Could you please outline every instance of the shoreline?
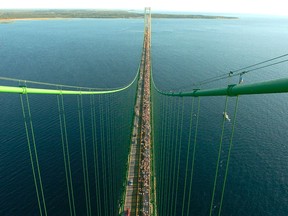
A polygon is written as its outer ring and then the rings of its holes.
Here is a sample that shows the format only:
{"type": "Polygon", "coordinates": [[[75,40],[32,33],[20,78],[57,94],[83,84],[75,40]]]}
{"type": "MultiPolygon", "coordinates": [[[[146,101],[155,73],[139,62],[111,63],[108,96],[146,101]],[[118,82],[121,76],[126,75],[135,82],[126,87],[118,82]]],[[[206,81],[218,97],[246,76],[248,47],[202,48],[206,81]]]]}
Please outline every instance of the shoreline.
{"type": "Polygon", "coordinates": [[[61,17],[57,18],[56,17],[54,18],[0,18],[0,23],[10,23],[18,21],[36,21],[51,20],[56,20],[67,19],[71,19],[69,18],[59,18],[61,17]]]}
{"type": "MultiPolygon", "coordinates": [[[[65,19],[79,18],[110,19],[135,19],[139,18],[143,19],[143,13],[140,13],[122,10],[87,10],[81,9],[67,10],[63,9],[63,10],[58,9],[44,10],[0,10],[0,22],[18,21],[29,20],[42,20],[65,19]]],[[[194,14],[169,14],[153,13],[151,18],[158,19],[240,19],[237,17],[216,15],[194,14]]]]}
{"type": "MultiPolygon", "coordinates": [[[[140,17],[49,17],[45,18],[0,18],[0,24],[6,24],[13,23],[19,21],[39,21],[54,20],[58,20],[81,19],[140,19],[140,17]]],[[[228,18],[222,17],[205,18],[197,17],[193,18],[183,17],[154,17],[154,19],[204,19],[224,20],[231,20],[240,19],[238,18],[232,18],[226,17],[228,18]]]]}

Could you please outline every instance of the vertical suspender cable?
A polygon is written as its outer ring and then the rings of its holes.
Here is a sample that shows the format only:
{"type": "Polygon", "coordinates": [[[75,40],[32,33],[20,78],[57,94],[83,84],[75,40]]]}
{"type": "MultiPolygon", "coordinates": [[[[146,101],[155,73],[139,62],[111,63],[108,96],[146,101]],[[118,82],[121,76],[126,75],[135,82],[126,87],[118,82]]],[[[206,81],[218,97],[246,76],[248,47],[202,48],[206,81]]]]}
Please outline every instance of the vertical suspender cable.
{"type": "Polygon", "coordinates": [[[107,193],[108,207],[106,210],[108,215],[111,215],[111,181],[110,174],[111,170],[110,165],[109,148],[109,119],[109,106],[107,101],[108,95],[106,95],[105,98],[104,102],[105,106],[104,112],[106,116],[104,124],[105,126],[104,128],[106,132],[105,135],[105,148],[106,152],[105,155],[107,159],[106,162],[106,172],[107,182],[106,180],[107,188],[107,193]]]}
{"type": "Polygon", "coordinates": [[[86,204],[86,212],[87,216],[89,216],[89,209],[88,192],[86,176],[86,169],[85,164],[86,166],[85,160],[83,135],[82,115],[82,109],[83,109],[80,97],[82,98],[82,95],[78,96],[77,95],[78,109],[78,117],[79,121],[80,135],[81,153],[82,157],[82,166],[83,172],[85,196],[86,204]]]}
{"type": "Polygon", "coordinates": [[[174,206],[175,206],[174,210],[174,214],[172,215],[176,215],[177,203],[178,194],[179,182],[180,166],[181,149],[182,143],[183,128],[184,112],[184,99],[182,96],[181,100],[182,98],[182,105],[181,118],[180,135],[179,139],[178,156],[178,163],[177,174],[176,179],[177,177],[176,186],[176,190],[174,206]]]}
{"type": "MultiPolygon", "coordinates": [[[[164,174],[164,168],[165,164],[164,162],[165,156],[164,158],[165,153],[167,136],[166,137],[168,114],[168,97],[163,97],[163,109],[164,111],[162,117],[162,134],[158,142],[160,153],[160,162],[159,166],[162,168],[158,170],[162,172],[158,174],[162,177],[159,180],[160,187],[161,187],[159,191],[161,194],[160,198],[159,203],[162,209],[163,204],[163,189],[165,177],[164,174]]],[[[162,211],[161,209],[161,213],[162,211]]]]}
{"type": "Polygon", "coordinates": [[[37,150],[35,138],[33,125],[32,120],[31,114],[29,101],[28,94],[26,94],[26,99],[28,111],[29,119],[30,119],[30,123],[32,138],[34,149],[34,151],[36,162],[38,174],[39,182],[42,198],[44,210],[45,215],[47,215],[46,204],[43,189],[43,187],[41,175],[39,163],[37,150]]]}
{"type": "Polygon", "coordinates": [[[161,143],[162,153],[161,172],[161,190],[161,215],[164,215],[164,210],[165,212],[167,208],[166,207],[167,193],[165,197],[165,195],[164,191],[165,191],[168,179],[167,180],[168,164],[168,155],[167,157],[168,148],[169,138],[167,134],[170,128],[169,128],[171,120],[171,118],[170,117],[170,122],[168,117],[169,115],[169,111],[171,111],[171,102],[170,97],[167,97],[165,104],[166,104],[166,111],[163,118],[165,118],[166,119],[164,127],[164,131],[163,136],[160,143],[161,143]]]}
{"type": "Polygon", "coordinates": [[[234,129],[235,131],[236,118],[238,107],[238,102],[239,96],[236,97],[236,102],[235,107],[233,121],[232,126],[232,130],[230,138],[229,149],[227,158],[225,174],[224,179],[222,190],[221,197],[220,205],[218,215],[219,216],[221,215],[222,206],[223,202],[224,195],[226,184],[227,177],[228,173],[230,158],[231,152],[233,145],[234,129]]]}
{"type": "Polygon", "coordinates": [[[72,207],[71,196],[70,188],[70,184],[68,176],[68,170],[67,165],[66,152],[65,147],[63,123],[61,109],[59,95],[57,95],[57,100],[59,116],[60,130],[61,134],[61,138],[63,154],[64,163],[65,173],[66,182],[67,188],[68,198],[70,213],[70,215],[73,215],[72,207]]]}
{"type": "Polygon", "coordinates": [[[198,130],[199,121],[200,113],[200,97],[198,97],[198,105],[197,112],[196,125],[194,137],[194,141],[192,157],[192,164],[191,168],[190,181],[188,197],[187,208],[187,216],[189,216],[190,206],[191,197],[193,181],[194,170],[195,158],[197,142],[198,130]]]}
{"type": "Polygon", "coordinates": [[[117,176],[115,158],[116,157],[115,154],[116,154],[115,147],[116,142],[115,135],[115,109],[114,102],[115,98],[114,95],[116,94],[112,94],[110,98],[110,117],[111,115],[110,122],[111,140],[111,157],[112,175],[112,187],[113,189],[112,200],[114,207],[113,215],[117,214],[118,210],[117,199],[118,190],[116,186],[116,180],[117,176]]]}
{"type": "Polygon", "coordinates": [[[107,196],[107,190],[106,183],[107,185],[106,176],[106,164],[105,162],[106,158],[104,149],[105,147],[104,138],[105,134],[104,129],[104,123],[103,110],[104,110],[103,106],[104,106],[102,101],[101,99],[101,95],[99,95],[99,104],[100,120],[101,138],[101,149],[102,167],[101,165],[102,173],[102,180],[103,192],[104,208],[104,212],[106,216],[107,216],[108,203],[107,196]]]}
{"type": "Polygon", "coordinates": [[[107,132],[106,137],[107,146],[108,168],[108,172],[107,177],[108,175],[109,193],[109,198],[110,204],[109,208],[110,212],[110,215],[113,215],[113,210],[114,208],[112,196],[113,196],[113,189],[112,178],[113,180],[112,171],[112,166],[111,147],[111,130],[110,125],[111,127],[110,114],[110,95],[107,95],[106,100],[106,116],[107,114],[106,127],[107,132]]]}
{"type": "MultiPolygon", "coordinates": [[[[92,99],[93,95],[90,95],[89,98],[90,103],[90,107],[91,127],[92,144],[93,154],[93,166],[95,172],[95,168],[96,166],[95,167],[94,153],[95,153],[94,150],[95,141],[94,126],[93,109],[94,108],[93,105],[93,101],[92,99]]],[[[96,196],[95,195],[96,202],[96,208],[97,210],[97,193],[95,194],[96,196]]],[[[94,171],[94,175],[95,187],[97,187],[96,184],[95,177],[95,173],[94,171]]],[[[93,201],[92,204],[93,206],[93,201]]],[[[96,210],[94,211],[96,212],[96,210]]]]}
{"type": "MultiPolygon", "coordinates": [[[[158,169],[159,163],[157,162],[155,157],[158,152],[157,146],[155,146],[156,140],[157,140],[155,132],[155,104],[153,103],[157,102],[155,100],[155,92],[153,88],[152,91],[152,107],[151,105],[152,113],[152,124],[151,128],[152,128],[151,132],[152,140],[152,155],[153,161],[152,159],[153,164],[152,165],[153,169],[152,171],[152,175],[151,175],[153,179],[152,178],[153,195],[153,215],[156,216],[157,214],[157,198],[156,181],[155,183],[156,178],[156,174],[158,169]]],[[[157,131],[157,136],[159,136],[159,134],[157,131]]],[[[164,125],[161,125],[161,130],[163,126],[164,125]]],[[[159,118],[159,114],[157,118],[158,120],[159,118]]],[[[150,90],[151,88],[153,86],[150,86],[150,90]]],[[[160,158],[160,155],[159,156],[160,158]]]]}
{"type": "Polygon", "coordinates": [[[100,215],[101,215],[102,206],[101,205],[100,200],[100,196],[99,173],[98,156],[97,137],[97,127],[96,123],[95,102],[95,95],[90,95],[91,116],[92,132],[92,139],[93,151],[94,169],[94,173],[95,189],[95,193],[97,210],[97,214],[100,215]]]}
{"type": "MultiPolygon", "coordinates": [[[[30,158],[32,169],[32,170],[34,181],[36,192],[38,204],[39,210],[39,212],[41,216],[43,215],[42,210],[38,185],[36,174],[34,162],[33,157],[32,149],[30,139],[28,128],[27,121],[27,117],[25,113],[25,111],[23,99],[22,94],[20,94],[20,98],[22,110],[22,112],[24,120],[24,124],[26,133],[26,135],[28,146],[30,158]]],[[[45,215],[47,215],[46,213],[45,215]]],[[[31,119],[31,116],[30,117],[31,119]]]]}
{"type": "Polygon", "coordinates": [[[66,146],[67,162],[68,174],[69,172],[70,186],[71,198],[72,204],[74,215],[76,215],[76,210],[75,206],[74,193],[73,186],[72,175],[70,159],[69,149],[68,138],[66,122],[65,108],[64,103],[64,98],[62,94],[61,96],[61,100],[60,105],[62,102],[62,112],[63,118],[64,134],[66,146]]]}
{"type": "MultiPolygon", "coordinates": [[[[157,149],[157,152],[155,152],[155,156],[154,158],[157,163],[157,170],[155,170],[156,182],[156,196],[157,194],[156,200],[157,206],[156,213],[157,215],[161,215],[162,203],[161,197],[162,191],[161,191],[163,184],[163,178],[164,178],[162,170],[163,170],[163,153],[164,149],[163,140],[163,136],[165,124],[162,124],[161,127],[162,133],[157,133],[157,137],[155,134],[155,140],[154,144],[157,149]]],[[[160,108],[153,103],[153,104],[155,111],[154,117],[153,117],[155,121],[153,124],[153,128],[155,128],[155,125],[157,125],[156,116],[157,115],[162,117],[158,117],[158,122],[160,118],[161,120],[165,118],[165,114],[161,114],[160,110],[162,109],[160,108]]],[[[156,95],[157,93],[154,88],[155,101],[159,101],[160,100],[156,95]]],[[[165,104],[163,99],[161,99],[163,106],[164,111],[166,114],[167,108],[163,105],[165,104]]],[[[155,129],[151,129],[154,130],[156,130],[155,129]]]]}
{"type": "Polygon", "coordinates": [[[164,153],[165,160],[164,177],[163,175],[164,183],[163,181],[164,184],[162,192],[164,198],[163,201],[163,211],[162,211],[164,216],[169,214],[168,210],[168,206],[167,206],[169,198],[170,192],[169,194],[170,187],[171,189],[170,185],[171,177],[170,179],[169,173],[172,169],[172,163],[170,163],[170,158],[169,154],[172,155],[171,147],[172,143],[172,138],[171,138],[173,131],[172,127],[173,125],[174,116],[172,111],[174,107],[173,104],[172,97],[169,97],[168,100],[170,113],[169,111],[168,114],[171,117],[167,120],[169,120],[169,123],[167,125],[167,131],[166,129],[167,135],[166,142],[164,143],[165,145],[165,155],[164,153]],[[164,193],[167,192],[166,194],[164,193]]]}
{"type": "MultiPolygon", "coordinates": [[[[160,169],[162,178],[161,176],[160,193],[160,200],[159,198],[160,207],[159,211],[160,215],[163,215],[164,211],[165,198],[164,195],[163,190],[164,192],[166,181],[167,181],[166,176],[167,160],[166,160],[167,158],[165,152],[166,154],[167,144],[167,136],[164,136],[165,139],[159,141],[159,144],[161,144],[160,148],[161,148],[162,155],[161,164],[161,169],[160,169]]],[[[164,134],[166,134],[169,123],[168,122],[168,116],[170,104],[169,103],[170,98],[168,97],[167,96],[167,100],[166,105],[167,103],[166,110],[167,108],[166,117],[164,114],[164,116],[167,120],[165,125],[164,126],[164,134]]]]}
{"type": "Polygon", "coordinates": [[[171,114],[169,130],[169,134],[168,136],[169,138],[167,142],[166,161],[165,170],[166,168],[166,175],[165,177],[166,181],[164,189],[165,191],[167,188],[167,192],[166,197],[164,193],[165,203],[164,214],[164,216],[169,215],[169,209],[167,209],[171,206],[168,206],[170,202],[170,194],[172,178],[171,176],[172,168],[172,162],[173,154],[172,156],[173,148],[172,150],[173,142],[173,138],[174,140],[173,133],[173,126],[175,122],[174,114],[173,112],[174,108],[173,97],[171,97],[170,104],[171,104],[170,107],[171,114]],[[168,156],[169,154],[170,152],[170,156],[168,156]]]}
{"type": "Polygon", "coordinates": [[[192,129],[193,121],[194,105],[194,101],[195,97],[192,97],[192,104],[190,113],[190,117],[189,130],[188,141],[187,143],[188,145],[186,157],[185,174],[184,189],[183,193],[182,210],[182,216],[184,216],[185,201],[186,195],[187,180],[188,172],[188,165],[190,153],[191,139],[192,129]]]}
{"type": "MultiPolygon", "coordinates": [[[[119,190],[117,186],[117,176],[116,159],[116,152],[115,145],[117,144],[116,139],[116,134],[115,136],[116,131],[115,110],[115,105],[116,104],[112,103],[111,108],[113,107],[112,118],[111,117],[112,137],[112,158],[113,176],[113,181],[114,193],[113,202],[115,206],[115,208],[113,214],[114,215],[118,214],[117,213],[117,209],[118,193],[119,190]]],[[[116,98],[114,93],[113,95],[112,93],[112,101],[114,102],[116,98]]]]}
{"type": "Polygon", "coordinates": [[[83,145],[84,153],[85,163],[86,173],[87,189],[88,204],[89,210],[89,215],[93,214],[91,212],[90,192],[90,187],[89,178],[88,165],[87,152],[86,135],[85,124],[84,115],[83,98],[81,94],[80,96],[80,100],[82,115],[82,122],[83,132],[83,145]]]}
{"type": "Polygon", "coordinates": [[[116,172],[115,172],[114,153],[114,148],[115,142],[113,134],[114,129],[113,128],[113,120],[114,122],[113,115],[113,102],[112,104],[114,98],[113,96],[114,94],[110,95],[109,96],[109,104],[110,118],[109,122],[110,138],[110,151],[111,169],[111,177],[112,175],[111,182],[112,193],[111,196],[111,202],[113,206],[112,213],[112,215],[115,215],[117,212],[117,206],[115,203],[116,200],[113,198],[115,198],[116,190],[114,182],[115,182],[115,178],[116,172]]]}
{"type": "MultiPolygon", "coordinates": [[[[181,103],[180,102],[180,98],[178,98],[177,105],[177,117],[176,131],[175,142],[173,150],[174,154],[173,175],[172,189],[172,193],[170,195],[172,199],[173,196],[173,199],[172,203],[174,203],[173,201],[175,201],[176,197],[174,196],[174,192],[176,188],[175,184],[176,168],[177,151],[178,139],[179,133],[180,111],[180,107],[181,103]]],[[[173,204],[171,204],[170,207],[170,214],[168,215],[173,215],[173,204]]],[[[170,203],[169,201],[168,203],[170,203]]]]}
{"type": "Polygon", "coordinates": [[[81,112],[80,108],[81,110],[80,103],[80,99],[78,94],[77,96],[78,113],[79,128],[80,136],[81,153],[82,157],[82,165],[84,181],[84,187],[85,197],[86,203],[85,201],[86,207],[86,211],[87,215],[89,215],[88,208],[87,190],[86,179],[85,170],[84,155],[83,148],[83,144],[82,127],[81,112]]]}
{"type": "MultiPolygon", "coordinates": [[[[152,135],[153,139],[154,153],[153,158],[155,162],[154,165],[154,173],[156,181],[155,182],[155,187],[154,185],[156,195],[155,206],[155,214],[159,215],[160,213],[159,211],[161,206],[160,197],[162,181],[163,178],[161,170],[162,170],[163,149],[161,141],[163,136],[164,130],[164,114],[161,115],[159,111],[159,107],[156,105],[157,103],[156,95],[155,89],[153,87],[153,121],[152,130],[153,134],[152,135]],[[155,126],[160,119],[161,121],[161,132],[157,131],[157,135],[155,132],[155,126]],[[156,182],[158,186],[157,188],[156,186],[156,182]],[[159,205],[157,207],[156,204],[157,204],[159,205]]],[[[165,113],[167,110],[164,105],[165,104],[163,99],[159,99],[161,100],[162,108],[160,106],[160,110],[164,110],[165,113]]]]}
{"type": "MultiPolygon", "coordinates": [[[[213,215],[212,214],[213,207],[215,194],[216,189],[217,181],[219,166],[220,159],[221,155],[223,139],[224,134],[225,122],[225,118],[223,114],[222,127],[222,129],[220,141],[219,145],[218,154],[217,162],[216,167],[214,182],[213,190],[212,195],[210,207],[210,211],[209,216],[213,215]]],[[[224,113],[226,113],[228,104],[228,96],[226,96],[225,104],[224,113]]]]}

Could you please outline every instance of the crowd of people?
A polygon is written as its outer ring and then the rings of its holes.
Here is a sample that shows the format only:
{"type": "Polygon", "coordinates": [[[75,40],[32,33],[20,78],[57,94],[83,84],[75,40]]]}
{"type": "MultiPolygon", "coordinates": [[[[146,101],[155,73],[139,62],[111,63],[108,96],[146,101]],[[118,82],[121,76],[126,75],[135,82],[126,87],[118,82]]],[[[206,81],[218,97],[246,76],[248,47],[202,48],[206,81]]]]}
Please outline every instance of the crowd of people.
{"type": "Polygon", "coordinates": [[[142,111],[141,136],[141,150],[140,155],[141,153],[140,170],[140,182],[142,186],[139,190],[139,195],[143,197],[141,198],[142,202],[142,207],[141,212],[143,216],[148,216],[150,207],[150,159],[151,137],[151,133],[150,110],[150,38],[149,31],[147,31],[146,35],[145,52],[146,50],[145,59],[145,65],[143,77],[143,86],[144,90],[143,94],[142,111]]]}

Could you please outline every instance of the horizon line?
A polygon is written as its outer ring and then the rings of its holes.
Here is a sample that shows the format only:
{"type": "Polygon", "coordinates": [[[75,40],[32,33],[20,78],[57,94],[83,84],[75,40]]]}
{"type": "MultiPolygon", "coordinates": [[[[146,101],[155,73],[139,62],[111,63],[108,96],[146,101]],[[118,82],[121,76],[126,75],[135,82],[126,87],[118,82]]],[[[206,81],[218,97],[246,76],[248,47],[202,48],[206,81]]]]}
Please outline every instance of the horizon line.
{"type": "MultiPolygon", "coordinates": [[[[159,12],[173,12],[192,13],[199,13],[204,14],[202,13],[215,14],[229,14],[234,15],[232,14],[239,15],[251,15],[268,16],[287,17],[288,17],[288,15],[286,14],[275,14],[269,13],[253,12],[255,13],[247,12],[229,12],[225,11],[220,12],[210,11],[198,11],[178,10],[171,10],[169,9],[165,10],[157,9],[153,10],[152,8],[152,13],[159,12]]],[[[1,8],[0,11],[7,10],[104,10],[117,11],[115,10],[122,11],[144,11],[144,7],[143,9],[115,8],[63,8],[47,8],[18,8],[14,7],[16,8],[1,8]]]]}

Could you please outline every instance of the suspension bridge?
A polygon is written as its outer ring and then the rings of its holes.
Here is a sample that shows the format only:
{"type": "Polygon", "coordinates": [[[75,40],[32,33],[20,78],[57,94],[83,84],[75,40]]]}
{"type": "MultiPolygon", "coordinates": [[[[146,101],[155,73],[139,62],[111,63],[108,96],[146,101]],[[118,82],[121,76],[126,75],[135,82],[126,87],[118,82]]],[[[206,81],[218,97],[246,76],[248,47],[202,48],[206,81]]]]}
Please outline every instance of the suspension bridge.
{"type": "Polygon", "coordinates": [[[151,8],[145,8],[144,19],[144,37],[142,55],[137,73],[131,83],[124,87],[105,90],[76,86],[71,86],[0,77],[0,79],[15,84],[0,86],[0,93],[7,95],[18,94],[23,124],[23,133],[20,141],[26,143],[30,160],[31,178],[35,194],[35,203],[37,203],[37,215],[53,215],[53,196],[49,196],[52,187],[47,179],[47,165],[40,159],[53,155],[42,145],[40,129],[46,128],[41,120],[42,109],[33,109],[33,98],[38,96],[51,98],[49,112],[58,117],[51,120],[53,135],[49,136],[54,142],[59,144],[57,148],[62,163],[57,165],[59,174],[63,178],[59,184],[65,186],[62,197],[63,201],[61,204],[67,215],[112,215],[129,215],[133,216],[144,215],[191,215],[195,199],[193,193],[195,182],[196,158],[199,141],[199,127],[201,115],[201,98],[210,97],[225,96],[224,105],[221,121],[219,139],[214,141],[217,145],[217,152],[216,163],[214,167],[211,191],[205,214],[220,216],[225,205],[225,190],[228,179],[229,167],[233,145],[234,133],[236,129],[239,98],[244,95],[288,93],[288,78],[267,81],[250,84],[242,84],[242,78],[250,72],[286,62],[288,54],[280,56],[227,73],[207,79],[192,85],[193,90],[185,92],[179,91],[163,91],[158,89],[153,79],[150,51],[151,45],[151,8]],[[231,78],[239,76],[239,81],[226,87],[210,89],[202,88],[205,84],[231,78]],[[228,112],[230,105],[234,108],[232,112],[228,112]],[[74,170],[76,166],[80,167],[79,171],[74,170]]]}

